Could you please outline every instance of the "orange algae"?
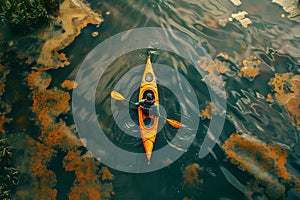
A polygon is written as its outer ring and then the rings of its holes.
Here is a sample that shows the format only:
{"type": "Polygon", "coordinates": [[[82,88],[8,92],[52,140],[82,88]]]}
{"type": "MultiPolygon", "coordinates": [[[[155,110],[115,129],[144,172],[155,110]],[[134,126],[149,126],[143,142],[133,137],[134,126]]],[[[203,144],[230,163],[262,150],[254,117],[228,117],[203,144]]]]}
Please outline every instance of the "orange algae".
{"type": "MultiPolygon", "coordinates": [[[[217,70],[220,74],[224,74],[228,72],[230,72],[230,68],[228,63],[221,61],[217,59],[215,59],[214,62],[217,70]]],[[[226,53],[221,53],[217,55],[217,57],[223,59],[221,60],[228,61],[229,59],[229,55],[226,53]]]]}
{"type": "Polygon", "coordinates": [[[3,80],[0,80],[0,96],[2,96],[5,90],[5,84],[3,80]]]}
{"type": "Polygon", "coordinates": [[[6,77],[10,72],[10,70],[6,67],[4,66],[0,63],[0,99],[0,105],[1,109],[0,114],[0,133],[4,134],[5,132],[4,128],[3,128],[5,123],[8,123],[12,121],[12,119],[6,117],[6,114],[10,113],[11,109],[10,105],[2,101],[2,95],[4,94],[5,90],[5,85],[6,77]]]}
{"type": "Polygon", "coordinates": [[[268,94],[266,100],[267,102],[272,103],[274,102],[274,100],[271,94],[268,94]]]}
{"type": "MultiPolygon", "coordinates": [[[[66,150],[73,147],[80,146],[81,144],[80,140],[73,135],[71,130],[67,127],[63,121],[55,123],[55,117],[70,110],[69,103],[70,97],[69,93],[60,90],[56,88],[50,89],[47,90],[45,87],[38,87],[40,82],[44,82],[46,86],[50,84],[49,80],[49,76],[44,74],[45,72],[39,72],[32,75],[31,80],[29,77],[29,84],[33,90],[33,95],[34,101],[32,110],[37,114],[38,122],[41,124],[42,132],[38,139],[43,141],[45,145],[52,147],[57,146],[63,147],[66,150]]],[[[100,190],[101,183],[98,179],[97,170],[97,164],[93,163],[93,159],[90,157],[81,157],[79,152],[70,151],[65,158],[64,166],[67,171],[75,171],[76,176],[76,180],[69,195],[69,199],[99,199],[101,195],[100,190]],[[65,162],[66,161],[72,161],[70,162],[65,162]]]]}
{"type": "Polygon", "coordinates": [[[79,85],[74,81],[68,80],[66,80],[61,84],[62,88],[64,88],[68,90],[70,90],[75,88],[79,85]]]}
{"type": "Polygon", "coordinates": [[[51,200],[56,198],[57,193],[56,189],[54,189],[56,182],[56,177],[53,171],[47,169],[47,167],[53,156],[55,152],[56,151],[51,148],[46,146],[45,145],[31,139],[26,138],[29,145],[30,159],[30,163],[31,171],[34,176],[38,178],[34,183],[34,190],[33,199],[47,199],[51,200]]]}
{"type": "Polygon", "coordinates": [[[32,139],[27,135],[22,132],[13,134],[8,135],[8,140],[14,147],[16,154],[15,164],[20,174],[19,178],[22,183],[16,188],[16,192],[13,199],[52,199],[56,199],[57,192],[55,189],[56,181],[56,177],[53,171],[49,170],[48,167],[50,164],[52,158],[55,154],[55,150],[46,146],[38,141],[32,139]]]}
{"type": "Polygon", "coordinates": [[[297,129],[300,130],[300,75],[293,75],[293,73],[285,73],[283,74],[275,74],[274,78],[271,79],[269,83],[273,88],[275,93],[274,96],[277,101],[284,106],[297,129]]]}
{"type": "Polygon", "coordinates": [[[212,115],[212,114],[216,114],[217,110],[217,107],[212,103],[214,102],[206,102],[206,108],[200,112],[200,117],[203,119],[211,119],[212,115]]]}
{"type": "Polygon", "coordinates": [[[87,153],[80,157],[80,152],[76,151],[70,150],[63,160],[63,165],[66,171],[75,171],[76,179],[69,195],[69,199],[101,199],[101,196],[105,196],[112,193],[112,187],[107,187],[103,184],[102,186],[97,175],[98,167],[97,167],[100,163],[96,160],[92,158],[91,154],[87,153]],[[101,191],[105,191],[105,192],[101,194],[101,191]]]}
{"type": "Polygon", "coordinates": [[[255,78],[258,74],[259,76],[259,71],[258,67],[261,63],[261,61],[255,57],[254,57],[250,60],[243,60],[243,65],[241,69],[240,70],[239,76],[244,77],[255,78]]]}
{"type": "Polygon", "coordinates": [[[203,168],[198,165],[200,164],[195,163],[185,167],[185,169],[183,173],[184,183],[183,185],[187,184],[192,185],[192,186],[197,188],[199,185],[203,183],[203,179],[200,179],[199,177],[199,173],[197,172],[203,171],[203,168]]]}
{"type": "Polygon", "coordinates": [[[65,61],[67,61],[69,59],[67,58],[65,53],[61,53],[59,54],[60,56],[60,60],[65,61]]]}
{"type": "Polygon", "coordinates": [[[220,87],[225,86],[225,82],[223,82],[223,78],[224,77],[220,76],[220,71],[219,73],[218,69],[222,69],[220,66],[220,62],[214,62],[210,60],[205,57],[203,57],[197,62],[201,68],[207,72],[207,73],[202,79],[202,81],[209,83],[213,86],[218,87],[220,87]],[[215,64],[218,63],[217,65],[215,64]],[[218,66],[220,67],[217,67],[218,66]]]}
{"type": "Polygon", "coordinates": [[[32,111],[37,114],[39,120],[41,121],[45,118],[48,122],[50,117],[55,117],[62,113],[68,112],[70,109],[69,102],[70,98],[70,94],[62,91],[55,87],[52,89],[47,89],[51,82],[52,78],[47,72],[42,71],[40,72],[34,72],[28,76],[28,85],[32,92],[32,97],[34,101],[33,104],[32,111]]]}
{"type": "Polygon", "coordinates": [[[70,94],[69,93],[65,93],[61,91],[57,88],[55,86],[55,88],[48,90],[41,90],[33,91],[33,98],[34,100],[32,110],[34,113],[38,113],[38,118],[42,119],[44,115],[57,116],[62,113],[64,113],[70,110],[69,102],[70,98],[70,94]]]}
{"type": "Polygon", "coordinates": [[[275,174],[278,178],[282,179],[289,184],[295,181],[296,185],[300,182],[296,177],[288,172],[286,166],[288,153],[280,147],[273,145],[269,145],[255,138],[248,135],[241,135],[236,133],[231,135],[229,139],[226,140],[222,147],[223,147],[228,159],[234,164],[238,165],[240,169],[247,171],[255,177],[259,182],[259,183],[264,185],[269,196],[272,196],[274,191],[280,192],[279,196],[284,194],[284,188],[274,176],[275,174]]]}
{"type": "Polygon", "coordinates": [[[285,168],[287,153],[286,151],[277,146],[272,145],[268,145],[265,143],[249,136],[236,134],[232,134],[229,139],[225,141],[223,147],[229,159],[233,162],[242,166],[246,170],[252,171],[249,163],[253,163],[261,169],[270,170],[275,173],[279,176],[286,180],[292,178],[285,168]],[[264,163],[260,162],[261,159],[264,163]]]}
{"type": "MultiPolygon", "coordinates": [[[[40,148],[42,153],[36,161],[32,160],[32,168],[35,176],[40,177],[42,172],[46,170],[47,162],[48,162],[47,158],[51,158],[56,152],[54,148],[58,147],[68,152],[63,161],[63,165],[66,171],[75,171],[76,178],[69,194],[69,199],[99,199],[102,197],[110,197],[112,193],[112,183],[108,183],[102,184],[100,181],[99,166],[99,162],[92,158],[92,156],[88,153],[81,156],[81,152],[75,149],[83,145],[80,140],[80,139],[75,136],[73,127],[68,127],[62,119],[57,122],[57,117],[63,113],[67,114],[70,110],[69,102],[70,98],[70,94],[55,87],[50,89],[47,89],[51,83],[52,79],[48,73],[44,71],[32,72],[28,77],[28,84],[32,92],[33,103],[32,110],[36,115],[37,122],[41,128],[41,133],[38,139],[44,144],[40,148]],[[43,148],[47,148],[44,151],[43,148]]],[[[111,179],[112,175],[108,169],[103,169],[102,179],[106,176],[106,180],[111,179]]],[[[51,192],[50,188],[45,188],[45,191],[51,192]]],[[[57,194],[53,190],[52,195],[57,194]]],[[[49,170],[48,169],[49,173],[54,173],[49,170]]],[[[39,147],[42,144],[38,144],[39,147]]]]}
{"type": "Polygon", "coordinates": [[[41,71],[37,71],[39,72],[34,72],[28,75],[28,84],[29,88],[34,89],[38,89],[45,90],[50,84],[52,80],[50,75],[48,73],[41,71]]]}
{"type": "MultiPolygon", "coordinates": [[[[5,113],[0,112],[0,133],[4,134],[5,132],[4,128],[3,127],[5,123],[9,123],[13,120],[11,118],[7,118],[5,115],[9,113],[10,111],[9,112],[5,112],[5,113]]],[[[10,108],[8,104],[5,105],[10,108]]]]}
{"type": "Polygon", "coordinates": [[[45,31],[44,40],[46,40],[42,48],[41,53],[37,61],[37,63],[45,67],[45,69],[50,69],[62,67],[69,64],[68,60],[65,54],[59,54],[58,51],[63,49],[73,42],[76,37],[81,33],[81,30],[89,24],[94,24],[99,25],[103,21],[100,17],[100,15],[91,10],[89,6],[83,1],[79,0],[65,0],[60,6],[59,14],[58,23],[60,23],[64,32],[57,32],[53,26],[49,27],[47,31],[45,31]]]}
{"type": "Polygon", "coordinates": [[[28,85],[32,92],[33,103],[32,110],[36,115],[38,124],[40,124],[41,128],[41,134],[38,138],[50,147],[59,146],[67,150],[69,148],[73,146],[81,146],[81,142],[73,133],[71,128],[66,126],[65,122],[62,121],[56,122],[56,118],[61,114],[69,112],[70,108],[69,103],[70,98],[70,94],[59,89],[55,87],[51,89],[46,89],[50,84],[52,80],[51,76],[47,72],[43,71],[34,72],[28,75],[28,85]]]}
{"type": "Polygon", "coordinates": [[[102,178],[103,182],[105,180],[113,180],[113,174],[109,171],[107,167],[102,167],[102,178]]]}

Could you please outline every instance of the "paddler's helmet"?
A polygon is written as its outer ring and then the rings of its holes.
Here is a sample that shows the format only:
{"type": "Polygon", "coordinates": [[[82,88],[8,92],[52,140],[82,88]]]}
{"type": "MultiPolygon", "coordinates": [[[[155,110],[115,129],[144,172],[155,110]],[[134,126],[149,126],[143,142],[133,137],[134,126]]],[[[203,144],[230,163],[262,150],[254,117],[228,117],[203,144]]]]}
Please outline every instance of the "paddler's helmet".
{"type": "Polygon", "coordinates": [[[146,99],[149,101],[153,100],[153,95],[151,93],[147,93],[146,95],[146,99]]]}

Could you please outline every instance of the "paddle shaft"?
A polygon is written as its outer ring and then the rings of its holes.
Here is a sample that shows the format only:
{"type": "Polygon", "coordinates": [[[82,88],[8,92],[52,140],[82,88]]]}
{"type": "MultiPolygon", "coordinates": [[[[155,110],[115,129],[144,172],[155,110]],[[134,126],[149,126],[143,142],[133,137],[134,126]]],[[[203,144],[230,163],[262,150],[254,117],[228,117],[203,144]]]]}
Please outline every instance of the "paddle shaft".
{"type": "MultiPolygon", "coordinates": [[[[124,96],[119,93],[120,92],[113,91],[111,93],[111,97],[117,100],[119,100],[123,101],[123,100],[127,101],[132,104],[135,105],[136,105],[135,103],[123,97],[124,96]]],[[[163,118],[172,126],[176,128],[180,128],[182,125],[181,123],[175,120],[169,119],[164,116],[160,116],[160,115],[157,117],[161,117],[163,118]]]]}

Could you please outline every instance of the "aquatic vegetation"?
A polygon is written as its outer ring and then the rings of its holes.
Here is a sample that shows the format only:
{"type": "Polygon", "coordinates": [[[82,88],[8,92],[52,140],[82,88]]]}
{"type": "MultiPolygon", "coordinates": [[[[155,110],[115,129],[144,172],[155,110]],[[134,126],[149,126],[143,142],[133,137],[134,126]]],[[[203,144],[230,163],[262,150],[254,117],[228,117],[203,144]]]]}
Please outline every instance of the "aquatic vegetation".
{"type": "Polygon", "coordinates": [[[249,27],[248,26],[248,25],[252,24],[251,18],[250,20],[248,17],[245,17],[249,14],[246,11],[242,11],[237,13],[233,13],[232,12],[231,17],[224,19],[219,19],[219,24],[224,27],[226,26],[228,22],[233,22],[231,21],[235,20],[239,21],[241,25],[245,28],[249,27]]]}
{"type": "Polygon", "coordinates": [[[201,119],[211,119],[212,115],[212,114],[216,114],[218,109],[217,108],[213,103],[214,102],[206,102],[206,106],[204,110],[201,110],[200,115],[201,119]]]}
{"type": "Polygon", "coordinates": [[[60,5],[59,16],[55,23],[60,27],[60,31],[57,31],[54,26],[49,27],[42,39],[46,41],[43,45],[38,60],[37,58],[37,63],[41,65],[41,69],[51,69],[56,68],[63,67],[70,64],[65,54],[58,53],[58,51],[62,50],[74,41],[74,40],[81,32],[81,30],[89,24],[94,24],[99,25],[103,21],[100,15],[91,10],[89,6],[85,2],[77,0],[66,0],[60,5]],[[56,34],[51,34],[54,32],[56,34]]]}
{"type": "MultiPolygon", "coordinates": [[[[245,11],[241,11],[243,12],[234,13],[230,16],[234,19],[235,19],[240,22],[243,27],[246,28],[247,28],[249,24],[252,24],[252,21],[247,17],[245,16],[249,14],[245,11]]],[[[232,19],[230,18],[227,20],[232,21],[232,19]]]]}
{"type": "MultiPolygon", "coordinates": [[[[289,52],[294,52],[293,56],[297,55],[297,51],[291,49],[295,47],[298,32],[289,33],[290,24],[279,24],[290,20],[281,18],[269,20],[278,14],[282,14],[279,5],[275,15],[268,15],[271,11],[265,9],[273,3],[262,3],[257,6],[253,3],[238,0],[209,2],[196,2],[202,5],[180,3],[160,1],[139,5],[138,1],[134,3],[134,14],[143,20],[132,21],[130,2],[91,2],[97,12],[108,6],[112,16],[106,16],[107,22],[104,27],[86,26],[90,24],[100,24],[102,20],[99,14],[90,9],[86,1],[76,0],[64,0],[61,10],[51,24],[25,38],[9,37],[11,41],[0,47],[16,49],[19,55],[15,57],[23,62],[25,71],[17,69],[18,75],[11,73],[9,78],[23,78],[10,81],[21,85],[27,91],[20,97],[26,100],[26,114],[18,114],[18,108],[23,104],[10,102],[9,93],[5,88],[16,89],[10,82],[6,83],[4,73],[0,78],[0,95],[4,94],[3,100],[8,99],[11,105],[1,101],[0,118],[0,134],[7,136],[5,128],[9,128],[7,114],[13,108],[11,115],[19,131],[24,127],[23,121],[17,122],[19,118],[31,119],[35,124],[30,124],[21,136],[14,132],[10,134],[10,143],[18,148],[18,169],[22,170],[20,185],[13,199],[59,199],[61,194],[70,199],[115,199],[112,182],[115,176],[85,149],[86,140],[78,137],[75,127],[72,123],[71,108],[71,90],[77,87],[77,83],[71,80],[77,68],[78,55],[84,56],[95,44],[117,32],[135,27],[154,25],[161,25],[183,31],[207,47],[208,52],[213,58],[218,51],[229,52],[231,57],[225,54],[212,61],[202,61],[201,66],[205,72],[203,80],[217,87],[226,85],[230,95],[227,102],[233,105],[227,109],[228,115],[232,116],[232,121],[226,121],[229,125],[225,130],[243,127],[250,131],[258,127],[265,132],[256,131],[253,135],[262,135],[259,140],[247,136],[237,139],[237,136],[229,138],[226,142],[229,160],[244,171],[240,172],[228,163],[230,171],[250,191],[247,197],[255,199],[283,199],[285,195],[289,195],[290,188],[300,191],[300,184],[292,173],[299,176],[298,172],[289,170],[300,163],[298,154],[293,158],[295,151],[290,154],[279,147],[268,144],[272,142],[280,142],[294,150],[282,135],[291,133],[287,129],[285,133],[273,124],[290,123],[288,118],[277,118],[275,114],[285,111],[273,104],[269,105],[265,101],[279,103],[288,110],[292,119],[299,120],[295,114],[299,109],[298,98],[299,86],[295,81],[300,77],[287,76],[287,81],[279,80],[283,73],[270,81],[270,87],[264,84],[260,85],[260,81],[265,82],[275,70],[286,71],[290,70],[275,67],[277,49],[289,57],[289,52]],[[220,18],[226,19],[229,24],[227,28],[220,28],[217,23],[220,18]],[[236,15],[242,8],[249,12],[249,20],[245,14],[243,20],[236,15]],[[255,93],[261,93],[265,95],[271,87],[275,89],[265,99],[255,93]],[[86,38],[94,43],[87,44],[84,49],[77,48],[86,42],[86,38]],[[260,66],[260,60],[248,56],[257,55],[266,66],[260,66]],[[272,84],[280,85],[282,81],[283,92],[272,84]],[[239,175],[246,175],[251,181],[247,182],[239,175]],[[238,19],[251,29],[243,28],[238,19]],[[69,65],[67,70],[55,69],[69,65]],[[71,66],[68,57],[75,58],[71,66]],[[24,81],[28,74],[28,88],[24,81]],[[255,79],[252,83],[242,78],[255,79]],[[103,36],[94,39],[98,32],[103,36]],[[65,75],[69,80],[64,80],[61,70],[65,75]],[[241,140],[249,145],[240,145],[241,140]],[[87,27],[80,38],[76,39],[82,32],[87,27]],[[278,107],[279,112],[271,112],[278,107]],[[234,22],[228,22],[230,16],[234,22]],[[151,13],[146,13],[140,11],[147,10],[151,13]],[[61,186],[66,181],[71,183],[61,186]],[[254,24],[248,25],[252,19],[254,24]],[[25,53],[23,58],[19,52],[25,53]],[[255,11],[262,8],[260,13],[255,11]],[[221,79],[228,79],[222,83],[221,79]],[[270,131],[274,131],[271,136],[270,131]],[[229,140],[233,140],[232,145],[229,140]]],[[[157,190],[157,195],[170,195],[170,199],[237,199],[230,181],[218,173],[212,178],[204,179],[204,173],[213,173],[195,163],[185,167],[181,175],[175,178],[168,176],[180,173],[177,161],[169,170],[162,170],[167,176],[155,178],[155,175],[161,176],[160,171],[147,175],[150,185],[160,181],[161,190],[157,190]],[[211,186],[222,186],[222,190],[228,191],[228,196],[217,192],[211,186]],[[207,193],[215,193],[212,198],[204,198],[207,193]]],[[[215,105],[208,101],[201,112],[201,117],[209,119],[215,114],[215,105]]],[[[194,162],[193,145],[190,150],[182,157],[182,161],[194,162]]],[[[138,189],[128,186],[128,193],[132,194],[145,192],[145,188],[138,189]]],[[[118,180],[117,193],[124,185],[124,178],[118,180]]],[[[193,85],[198,84],[199,79],[187,76],[193,85]]],[[[198,147],[202,138],[198,136],[194,144],[198,147]]],[[[216,166],[223,161],[218,159],[210,164],[216,166]]],[[[203,163],[207,164],[211,156],[207,156],[203,163]]],[[[118,194],[116,198],[129,199],[118,194]]],[[[181,66],[174,65],[175,69],[181,70],[181,66]]],[[[121,72],[116,68],[115,73],[121,72]]],[[[3,33],[5,39],[7,33],[3,33]]],[[[6,66],[3,72],[8,70],[6,66]]],[[[133,177],[128,175],[129,180],[133,177]]],[[[123,142],[119,137],[118,141],[123,142]]]]}
{"type": "Polygon", "coordinates": [[[184,170],[183,175],[184,181],[183,186],[187,185],[187,184],[192,186],[196,188],[197,188],[203,183],[203,179],[199,177],[199,172],[203,171],[203,168],[198,165],[200,164],[194,163],[193,164],[186,166],[184,170]]]}
{"type": "Polygon", "coordinates": [[[275,145],[269,145],[251,136],[244,134],[234,133],[224,142],[223,147],[228,159],[234,164],[238,166],[241,170],[246,171],[255,177],[257,182],[264,188],[265,192],[270,199],[275,199],[282,198],[285,194],[285,185],[293,184],[295,186],[299,185],[299,180],[293,175],[288,171],[286,166],[288,153],[280,147],[275,145]],[[283,183],[282,183],[279,179],[283,179],[283,183]]]}
{"type": "Polygon", "coordinates": [[[51,160],[55,155],[55,150],[41,143],[35,141],[31,139],[28,139],[29,147],[30,147],[31,157],[30,161],[31,171],[34,177],[35,177],[40,181],[35,181],[34,184],[35,191],[37,191],[38,192],[34,194],[34,199],[55,199],[57,194],[57,193],[56,189],[54,189],[56,182],[56,177],[53,171],[49,170],[47,167],[49,164],[51,160]]]}
{"type": "Polygon", "coordinates": [[[239,6],[243,3],[239,0],[231,0],[231,1],[235,6],[239,6]]]}
{"type": "Polygon", "coordinates": [[[5,132],[4,128],[3,127],[5,123],[7,123],[11,122],[11,119],[6,117],[6,114],[10,113],[11,109],[11,106],[7,103],[3,101],[2,100],[2,95],[4,94],[5,90],[5,86],[6,78],[7,76],[10,72],[9,68],[3,65],[2,64],[3,60],[1,58],[0,63],[0,108],[1,106],[0,113],[0,133],[4,134],[5,132]]]}
{"type": "Polygon", "coordinates": [[[289,13],[289,18],[298,22],[300,22],[300,19],[299,14],[300,16],[299,0],[272,0],[272,2],[276,3],[282,6],[285,11],[289,13]]]}
{"type": "Polygon", "coordinates": [[[113,174],[109,171],[107,167],[102,167],[101,171],[102,175],[102,181],[108,180],[112,181],[114,177],[113,178],[113,174]]]}
{"type": "Polygon", "coordinates": [[[274,100],[271,94],[268,94],[266,98],[266,101],[269,103],[273,103],[274,101],[274,100]]]}
{"type": "Polygon", "coordinates": [[[299,102],[300,96],[300,75],[294,75],[291,73],[286,73],[282,74],[275,74],[274,78],[270,79],[269,85],[272,86],[275,93],[274,96],[277,101],[278,102],[284,106],[292,120],[297,129],[300,130],[300,100],[299,102]]]}
{"type": "MultiPolygon", "coordinates": [[[[97,170],[98,172],[98,166],[100,163],[95,158],[94,160],[89,152],[80,157],[80,152],[76,151],[70,150],[63,160],[63,164],[64,168],[68,171],[75,171],[76,179],[69,195],[69,199],[101,199],[104,195],[104,197],[109,198],[113,192],[112,183],[106,183],[101,185],[98,175],[97,170]],[[110,187],[106,186],[110,185],[110,187]]],[[[109,177],[108,173],[110,172],[106,169],[104,169],[106,174],[102,176],[102,180],[109,180],[103,177],[109,177]]]]}
{"type": "Polygon", "coordinates": [[[14,199],[56,199],[57,191],[55,188],[56,184],[56,177],[55,173],[51,170],[49,168],[51,161],[56,155],[56,151],[52,148],[45,145],[38,141],[33,139],[26,134],[22,132],[9,136],[9,140],[14,143],[16,151],[16,165],[18,170],[20,174],[20,183],[16,190],[14,197],[14,199]]]}
{"type": "Polygon", "coordinates": [[[216,66],[215,62],[210,60],[205,57],[203,57],[196,63],[198,63],[200,67],[208,73],[208,74],[203,77],[202,80],[203,81],[211,84],[212,86],[219,87],[225,86],[225,82],[223,82],[223,78],[220,74],[218,70],[219,69],[223,70],[224,72],[224,68],[219,66],[222,64],[220,62],[216,62],[219,64],[217,65],[216,66]]]}
{"type": "Polygon", "coordinates": [[[230,68],[229,66],[230,64],[226,62],[222,62],[225,61],[227,61],[229,59],[229,55],[225,53],[221,53],[217,55],[217,57],[214,61],[217,71],[221,74],[222,74],[222,75],[227,73],[230,72],[230,68]]]}
{"type": "Polygon", "coordinates": [[[0,52],[0,199],[9,200],[12,196],[18,184],[18,170],[14,166],[14,155],[12,149],[8,144],[6,137],[8,132],[4,128],[4,124],[11,122],[12,119],[6,117],[7,114],[11,112],[11,106],[7,103],[3,101],[3,95],[5,91],[6,85],[5,86],[7,76],[10,72],[9,67],[3,65],[7,65],[5,57],[7,56],[0,52]]]}
{"type": "Polygon", "coordinates": [[[33,101],[32,112],[36,114],[37,119],[37,123],[41,126],[41,133],[39,137],[45,144],[50,147],[54,147],[58,145],[62,148],[67,150],[73,146],[81,146],[81,143],[78,139],[73,132],[73,127],[68,127],[63,120],[56,122],[56,118],[60,115],[69,111],[70,111],[69,101],[70,99],[70,94],[55,87],[51,89],[46,89],[50,84],[52,80],[51,76],[47,72],[43,71],[37,71],[29,74],[28,79],[28,85],[32,92],[32,97],[33,101]]]}
{"type": "Polygon", "coordinates": [[[56,14],[59,10],[61,0],[40,0],[40,1],[45,8],[49,14],[56,14]]]}
{"type": "Polygon", "coordinates": [[[49,1],[43,0],[34,0],[30,1],[24,0],[4,0],[0,3],[1,8],[0,12],[3,13],[4,18],[12,29],[18,31],[18,33],[22,33],[31,31],[38,28],[42,24],[48,21],[50,17],[48,13],[56,12],[59,8],[59,0],[53,0],[49,1]]]}
{"type": "Polygon", "coordinates": [[[253,58],[249,60],[243,60],[243,65],[241,69],[240,70],[239,76],[244,77],[246,77],[252,80],[258,75],[259,75],[259,71],[258,67],[261,63],[261,61],[255,57],[251,57],[253,58]]]}
{"type": "Polygon", "coordinates": [[[4,139],[0,139],[0,164],[1,162],[0,169],[0,199],[10,199],[11,196],[13,192],[18,184],[18,173],[17,169],[14,168],[13,163],[14,156],[11,147],[9,147],[6,140],[4,139]]]}
{"type": "MultiPolygon", "coordinates": [[[[111,197],[113,188],[112,183],[107,180],[113,177],[107,168],[103,170],[103,179],[106,183],[101,183],[101,177],[99,173],[100,167],[100,163],[97,161],[88,153],[83,154],[78,148],[84,145],[76,135],[74,126],[67,126],[63,119],[58,119],[62,114],[67,115],[70,110],[70,92],[61,90],[58,87],[48,88],[52,82],[52,78],[45,70],[70,64],[64,53],[58,53],[58,51],[68,46],[88,23],[98,24],[102,21],[98,14],[95,14],[86,4],[81,1],[73,0],[65,0],[61,7],[59,20],[63,31],[53,34],[54,26],[45,27],[45,34],[38,40],[46,40],[39,58],[37,62],[41,64],[45,63],[50,65],[43,65],[36,67],[32,67],[35,71],[29,74],[27,78],[28,86],[31,91],[32,105],[31,109],[35,117],[33,118],[40,129],[40,134],[36,140],[26,136],[26,144],[28,151],[26,149],[26,154],[30,157],[28,165],[31,166],[26,170],[22,170],[23,174],[29,170],[31,173],[25,176],[32,179],[31,183],[25,186],[20,187],[16,195],[17,198],[33,199],[55,199],[57,196],[56,184],[57,180],[55,173],[48,168],[52,160],[56,158],[57,150],[61,150],[67,153],[63,161],[63,165],[66,171],[75,171],[76,178],[69,194],[70,199],[81,199],[80,196],[84,198],[88,196],[92,199],[99,199],[102,197],[111,197]],[[68,162],[71,154],[72,162],[68,162]],[[27,192],[32,190],[37,191],[33,193],[27,192]],[[56,59],[58,65],[54,64],[56,59]]],[[[61,87],[69,90],[76,87],[77,83],[67,80],[61,84],[61,87]]]]}
{"type": "Polygon", "coordinates": [[[68,80],[65,80],[61,85],[62,87],[68,90],[70,90],[75,88],[79,85],[74,81],[68,80]]]}
{"type": "MultiPolygon", "coordinates": [[[[70,98],[69,92],[62,91],[56,87],[49,89],[48,88],[52,80],[51,76],[45,71],[36,71],[28,75],[28,85],[32,92],[32,97],[33,101],[32,112],[36,114],[36,122],[41,126],[41,132],[38,138],[43,143],[33,142],[33,147],[32,152],[37,152],[32,157],[30,164],[34,176],[45,182],[40,182],[38,187],[43,187],[42,191],[47,191],[52,195],[50,199],[56,198],[56,191],[53,187],[56,182],[55,174],[46,167],[57,152],[55,149],[60,148],[67,153],[63,160],[63,166],[66,171],[75,171],[76,178],[69,194],[69,199],[99,199],[102,197],[110,197],[113,191],[112,183],[101,183],[99,174],[98,173],[100,163],[89,153],[82,154],[77,148],[83,146],[80,139],[74,134],[74,127],[68,127],[63,120],[56,121],[57,117],[62,114],[67,114],[70,110],[69,102],[70,98]]],[[[107,168],[102,168],[102,180],[107,181],[112,180],[112,175],[107,168]]]]}
{"type": "Polygon", "coordinates": [[[46,72],[42,71],[43,72],[35,72],[29,75],[28,78],[28,84],[31,89],[32,89],[34,102],[33,103],[32,111],[38,115],[38,118],[42,120],[44,116],[48,115],[50,117],[57,117],[59,114],[64,113],[70,110],[69,102],[70,98],[70,94],[68,92],[64,92],[55,87],[52,89],[46,89],[49,85],[52,79],[51,78],[46,72]],[[39,84],[42,82],[44,84],[39,84]]]}

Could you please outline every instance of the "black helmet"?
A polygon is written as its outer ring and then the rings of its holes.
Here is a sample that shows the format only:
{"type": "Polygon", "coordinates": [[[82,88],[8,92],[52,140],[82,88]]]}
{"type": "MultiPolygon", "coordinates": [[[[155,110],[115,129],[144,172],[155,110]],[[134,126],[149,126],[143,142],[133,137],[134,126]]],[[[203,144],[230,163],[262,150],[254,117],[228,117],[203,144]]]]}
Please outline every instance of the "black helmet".
{"type": "Polygon", "coordinates": [[[147,93],[146,95],[146,99],[149,100],[153,100],[153,95],[151,93],[147,93]]]}

